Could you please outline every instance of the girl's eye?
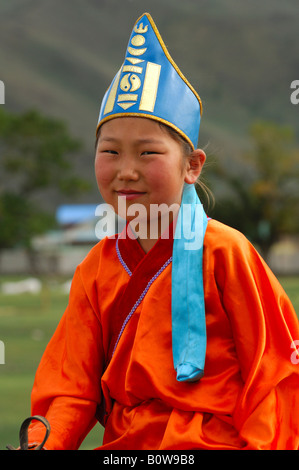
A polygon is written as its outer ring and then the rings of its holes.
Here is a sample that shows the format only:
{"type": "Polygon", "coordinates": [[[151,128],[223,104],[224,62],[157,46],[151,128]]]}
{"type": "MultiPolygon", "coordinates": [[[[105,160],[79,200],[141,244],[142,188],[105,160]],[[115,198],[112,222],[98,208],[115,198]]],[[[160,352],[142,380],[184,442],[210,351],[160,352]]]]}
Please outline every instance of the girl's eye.
{"type": "Polygon", "coordinates": [[[118,153],[116,151],[112,150],[102,150],[102,153],[106,153],[115,155],[118,153]]]}
{"type": "Polygon", "coordinates": [[[141,155],[146,155],[144,156],[156,154],[159,152],[151,151],[145,151],[144,153],[143,151],[141,155]]]}

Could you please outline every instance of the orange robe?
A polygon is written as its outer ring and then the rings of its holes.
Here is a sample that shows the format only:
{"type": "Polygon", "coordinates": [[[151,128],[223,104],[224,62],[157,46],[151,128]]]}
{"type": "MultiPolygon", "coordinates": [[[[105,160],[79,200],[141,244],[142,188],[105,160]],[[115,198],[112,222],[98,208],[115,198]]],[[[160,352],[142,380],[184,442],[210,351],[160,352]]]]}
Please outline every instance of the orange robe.
{"type": "MultiPolygon", "coordinates": [[[[32,413],[46,416],[52,428],[46,449],[77,449],[97,418],[105,425],[103,449],[247,449],[299,449],[299,365],[294,358],[293,342],[299,339],[298,319],[289,300],[277,280],[246,238],[238,232],[214,220],[210,220],[205,235],[203,264],[207,335],[206,363],[204,377],[197,383],[182,383],[177,381],[172,358],[171,321],[171,262],[172,240],[159,240],[146,255],[137,241],[129,238],[105,239],[98,243],[76,270],[66,311],[44,354],[38,369],[32,393],[32,413]]],[[[30,443],[39,442],[45,432],[35,423],[30,430],[30,443]]]]}

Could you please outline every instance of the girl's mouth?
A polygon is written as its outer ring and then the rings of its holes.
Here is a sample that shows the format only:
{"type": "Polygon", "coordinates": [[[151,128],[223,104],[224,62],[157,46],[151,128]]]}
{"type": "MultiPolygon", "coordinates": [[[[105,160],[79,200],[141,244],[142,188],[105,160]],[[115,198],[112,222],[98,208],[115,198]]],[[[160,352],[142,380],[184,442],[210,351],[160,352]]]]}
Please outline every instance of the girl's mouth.
{"type": "Polygon", "coordinates": [[[138,191],[130,189],[121,189],[116,191],[119,197],[122,197],[126,199],[131,200],[139,197],[144,194],[146,193],[144,192],[138,191]]]}

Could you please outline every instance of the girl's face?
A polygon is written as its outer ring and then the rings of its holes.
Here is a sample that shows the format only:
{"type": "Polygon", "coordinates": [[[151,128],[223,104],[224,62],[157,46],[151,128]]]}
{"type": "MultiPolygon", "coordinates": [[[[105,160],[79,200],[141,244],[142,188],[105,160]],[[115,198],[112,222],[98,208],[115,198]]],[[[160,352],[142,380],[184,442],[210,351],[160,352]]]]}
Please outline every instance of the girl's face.
{"type": "MultiPolygon", "coordinates": [[[[116,213],[123,217],[123,213],[119,214],[119,202],[128,209],[132,204],[142,204],[147,212],[147,221],[150,217],[150,208],[152,204],[165,204],[169,207],[173,204],[180,205],[184,182],[190,183],[195,182],[197,175],[193,181],[190,159],[183,155],[181,144],[177,141],[155,121],[144,118],[128,118],[116,118],[107,122],[102,125],[96,151],[95,166],[95,173],[99,189],[105,202],[112,205],[116,213]]],[[[131,217],[126,217],[128,221],[131,217]]]]}

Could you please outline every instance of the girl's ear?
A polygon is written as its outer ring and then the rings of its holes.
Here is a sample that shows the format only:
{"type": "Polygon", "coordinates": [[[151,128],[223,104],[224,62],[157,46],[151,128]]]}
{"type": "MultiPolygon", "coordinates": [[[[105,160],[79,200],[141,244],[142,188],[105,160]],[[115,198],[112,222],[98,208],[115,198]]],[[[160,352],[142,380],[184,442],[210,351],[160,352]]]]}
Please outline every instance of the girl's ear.
{"type": "Polygon", "coordinates": [[[188,161],[186,173],[184,181],[189,184],[194,184],[200,175],[201,172],[206,159],[206,155],[204,151],[200,149],[197,149],[192,152],[188,158],[188,161]]]}

